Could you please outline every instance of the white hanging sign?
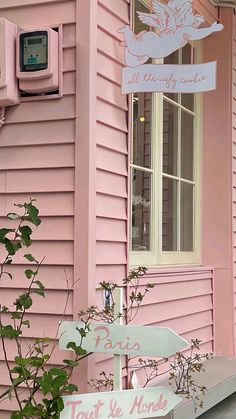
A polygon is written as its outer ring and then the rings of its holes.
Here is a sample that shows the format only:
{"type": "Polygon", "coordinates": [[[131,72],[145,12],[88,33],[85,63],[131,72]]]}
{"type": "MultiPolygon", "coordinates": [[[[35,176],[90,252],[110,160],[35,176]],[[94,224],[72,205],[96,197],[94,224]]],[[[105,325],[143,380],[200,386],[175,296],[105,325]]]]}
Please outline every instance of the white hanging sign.
{"type": "Polygon", "coordinates": [[[142,65],[137,68],[124,68],[123,72],[122,89],[122,94],[138,92],[158,92],[181,93],[193,93],[214,90],[216,87],[216,61],[203,64],[187,65],[152,65],[150,64],[142,65]]]}
{"type": "MultiPolygon", "coordinates": [[[[167,357],[185,348],[189,345],[187,341],[181,337],[169,328],[165,327],[139,326],[117,325],[104,323],[90,323],[90,330],[83,339],[82,348],[89,352],[96,352],[117,354],[124,355],[141,355],[167,357]]],[[[79,330],[83,327],[83,323],[65,321],[60,324],[59,331],[59,345],[60,349],[66,349],[68,342],[74,342],[79,346],[81,342],[81,336],[79,330]]]]}
{"type": "Polygon", "coordinates": [[[174,407],[183,400],[165,387],[154,387],[150,388],[135,390],[127,390],[119,392],[110,392],[76,395],[63,397],[65,407],[60,415],[60,419],[112,419],[135,419],[159,417],[167,415],[174,407]]]}
{"type": "Polygon", "coordinates": [[[176,65],[156,64],[150,64],[143,66],[149,59],[160,59],[168,56],[177,50],[184,47],[187,43],[204,38],[215,32],[221,31],[224,25],[214,22],[210,27],[200,27],[204,21],[203,17],[194,13],[192,2],[194,0],[169,0],[167,4],[161,2],[157,0],[152,0],[152,13],[148,13],[138,12],[138,18],[152,30],[146,30],[136,34],[127,25],[117,31],[123,35],[124,41],[120,42],[125,49],[125,63],[127,67],[136,68],[134,72],[129,68],[124,68],[122,75],[122,93],[152,91],[171,92],[169,84],[164,82],[169,79],[177,80],[170,83],[175,86],[174,92],[184,92],[188,93],[211,90],[215,89],[216,69],[216,63],[199,64],[198,66],[188,65],[178,65],[179,70],[176,69],[176,65]],[[134,90],[134,84],[130,81],[135,80],[135,74],[140,74],[139,80],[135,84],[136,90],[134,90]]]}

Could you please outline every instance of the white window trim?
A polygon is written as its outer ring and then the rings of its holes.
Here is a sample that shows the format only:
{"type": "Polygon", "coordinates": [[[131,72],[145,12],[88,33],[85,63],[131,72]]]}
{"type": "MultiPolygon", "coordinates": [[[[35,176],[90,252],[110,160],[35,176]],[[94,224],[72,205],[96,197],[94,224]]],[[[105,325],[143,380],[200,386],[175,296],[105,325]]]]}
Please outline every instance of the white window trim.
{"type": "MultiPolygon", "coordinates": [[[[154,172],[152,178],[152,201],[151,218],[152,222],[151,243],[152,251],[130,251],[130,262],[131,266],[143,265],[147,266],[158,267],[164,265],[170,266],[187,265],[199,265],[201,262],[201,165],[202,135],[202,94],[195,94],[195,119],[194,130],[195,134],[194,139],[194,168],[195,194],[195,205],[193,205],[194,213],[193,217],[194,225],[193,229],[194,245],[194,252],[170,252],[162,251],[162,177],[160,174],[162,169],[163,121],[163,93],[153,93],[153,101],[154,109],[157,109],[156,117],[152,119],[152,150],[153,166],[154,172]]],[[[130,134],[129,139],[131,145],[133,142],[133,115],[130,111],[130,134]]],[[[201,54],[200,44],[197,49],[197,62],[200,62],[201,54]]],[[[132,199],[132,176],[130,176],[130,193],[132,199]]],[[[130,218],[132,221],[132,202],[130,205],[130,218]]],[[[130,237],[130,246],[132,246],[132,237],[130,237]]],[[[132,147],[130,147],[131,157],[132,155],[132,147]]]]}

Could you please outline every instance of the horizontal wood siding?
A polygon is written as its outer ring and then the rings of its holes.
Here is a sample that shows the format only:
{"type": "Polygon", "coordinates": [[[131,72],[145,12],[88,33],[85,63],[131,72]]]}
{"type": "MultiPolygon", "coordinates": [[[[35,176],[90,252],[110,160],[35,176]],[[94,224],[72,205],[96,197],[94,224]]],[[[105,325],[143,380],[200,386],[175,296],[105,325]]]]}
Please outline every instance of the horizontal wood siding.
{"type": "MultiPolygon", "coordinates": [[[[2,2],[0,6],[0,17],[4,17],[23,27],[62,25],[63,49],[63,99],[23,101],[19,106],[6,108],[6,125],[0,130],[0,226],[10,225],[9,221],[4,218],[7,212],[12,211],[14,203],[22,203],[33,197],[37,202],[42,220],[41,227],[34,228],[33,245],[30,251],[38,259],[46,257],[38,278],[45,284],[47,291],[45,300],[35,295],[35,302],[28,316],[32,327],[24,330],[23,345],[26,349],[28,344],[32,344],[34,338],[46,336],[55,337],[58,325],[65,312],[66,319],[72,319],[73,310],[71,291],[67,303],[68,287],[72,286],[73,279],[74,201],[74,152],[75,130],[75,56],[75,0],[50,1],[46,0],[28,1],[15,1],[11,2],[2,2]]],[[[3,280],[1,288],[1,300],[10,305],[18,293],[22,293],[28,284],[23,271],[29,267],[23,257],[24,252],[20,252],[15,259],[15,263],[9,269],[13,276],[13,281],[3,280]]],[[[2,350],[0,350],[0,391],[5,389],[8,381],[2,350]]],[[[14,405],[7,401],[1,405],[0,415],[1,419],[9,418],[14,405]]],[[[65,357],[63,351],[56,351],[51,362],[56,365],[65,357]]],[[[9,360],[13,362],[15,354],[14,344],[8,344],[9,360]]]]}
{"type": "MultiPolygon", "coordinates": [[[[234,330],[234,336],[236,337],[236,276],[236,18],[234,14],[233,18],[232,51],[232,214],[233,218],[232,221],[233,243],[233,273],[234,295],[234,317],[235,321],[234,330]]],[[[235,340],[235,352],[236,350],[236,339],[235,340]]]]}
{"type": "MultiPolygon", "coordinates": [[[[151,326],[160,326],[169,327],[189,341],[194,338],[201,339],[201,351],[213,351],[213,273],[211,269],[205,268],[187,269],[183,268],[183,270],[168,269],[158,272],[153,272],[149,271],[145,279],[142,280],[144,288],[146,282],[155,284],[154,289],[150,290],[131,324],[151,326]]],[[[106,354],[99,354],[97,357],[97,373],[103,370],[109,373],[113,371],[112,357],[106,354]]],[[[97,294],[97,304],[103,305],[103,294],[98,289],[97,294]]],[[[128,291],[132,293],[132,288],[128,291]]]]}
{"type": "MultiPolygon", "coordinates": [[[[98,49],[97,62],[98,68],[97,91],[97,229],[97,248],[96,252],[97,264],[96,287],[102,281],[119,282],[126,274],[128,244],[127,239],[127,209],[128,205],[127,196],[128,192],[127,183],[128,150],[127,141],[127,99],[121,95],[121,71],[124,65],[124,51],[119,45],[118,28],[129,23],[129,1],[119,0],[98,0],[98,49]]],[[[140,309],[134,321],[134,324],[168,326],[189,340],[196,337],[202,340],[201,349],[210,352],[213,348],[213,332],[212,269],[180,269],[150,271],[147,276],[147,281],[156,283],[156,287],[148,295],[144,304],[140,309]]],[[[96,354],[96,369],[97,375],[102,371],[113,373],[113,361],[111,356],[103,354],[96,354]]],[[[216,19],[217,12],[215,7],[203,1],[198,1],[195,5],[198,12],[203,14],[209,23],[216,19]]],[[[97,296],[96,303],[100,306],[104,305],[103,293],[97,289],[97,296]]],[[[123,376],[126,377],[126,369],[123,369],[123,376]]]]}
{"type": "Polygon", "coordinates": [[[127,135],[128,131],[127,120],[127,97],[121,95],[121,73],[124,62],[123,50],[120,46],[117,31],[124,23],[129,24],[129,2],[124,0],[98,0],[98,15],[97,86],[97,203],[96,207],[97,213],[97,219],[96,238],[97,242],[96,255],[96,285],[102,280],[113,280],[118,281],[125,276],[127,261],[127,179],[128,171],[127,167],[128,155],[127,135]]]}

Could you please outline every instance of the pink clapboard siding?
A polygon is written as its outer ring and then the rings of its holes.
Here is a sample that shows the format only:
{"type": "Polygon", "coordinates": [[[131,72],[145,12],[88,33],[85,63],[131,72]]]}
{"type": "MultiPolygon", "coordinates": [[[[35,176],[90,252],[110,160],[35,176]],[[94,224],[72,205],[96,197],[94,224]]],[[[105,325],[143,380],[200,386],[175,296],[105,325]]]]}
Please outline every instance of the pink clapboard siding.
{"type": "MultiPolygon", "coordinates": [[[[202,341],[201,346],[201,351],[211,351],[213,348],[213,271],[209,268],[202,268],[167,269],[159,270],[159,273],[151,269],[146,278],[142,280],[143,284],[149,282],[155,284],[155,288],[148,293],[132,324],[152,326],[163,326],[172,328],[177,333],[181,334],[185,339],[189,341],[194,338],[198,338],[202,341]]],[[[113,372],[113,362],[111,357],[106,354],[98,354],[96,358],[98,362],[96,368],[97,372],[104,370],[108,372],[113,372]]],[[[97,302],[102,305],[103,297],[101,291],[97,290],[97,302]]]]}
{"type": "MultiPolygon", "coordinates": [[[[72,304],[72,293],[69,297],[66,309],[65,305],[68,292],[66,280],[71,284],[73,279],[74,197],[74,171],[75,113],[75,44],[75,0],[60,1],[36,0],[14,0],[8,3],[3,0],[0,4],[0,16],[8,19],[23,27],[62,25],[63,59],[63,98],[58,100],[24,101],[18,106],[6,109],[6,124],[0,133],[0,226],[10,225],[4,217],[8,211],[12,211],[14,203],[24,202],[31,197],[36,198],[42,219],[42,225],[37,229],[35,228],[34,240],[31,251],[37,259],[45,256],[45,262],[41,269],[39,278],[45,285],[47,289],[47,295],[45,300],[36,297],[34,305],[29,315],[32,327],[24,332],[24,345],[32,344],[34,337],[55,336],[58,324],[62,317],[65,309],[65,314],[68,319],[72,318],[73,309],[72,304]]],[[[1,299],[10,304],[13,300],[15,293],[24,291],[26,282],[24,271],[27,267],[22,257],[17,257],[14,265],[10,268],[14,278],[12,282],[5,279],[1,291],[1,299]]],[[[0,351],[0,392],[7,384],[6,366],[3,361],[3,355],[0,351]]],[[[6,400],[1,406],[0,415],[1,419],[9,419],[10,412],[15,405],[6,400]]],[[[61,350],[53,356],[52,362],[56,365],[61,362],[65,354],[61,350]]],[[[15,354],[13,344],[8,344],[9,359],[13,362],[15,354]]]]}
{"type": "MultiPolygon", "coordinates": [[[[32,197],[36,198],[42,217],[42,226],[35,231],[32,253],[38,258],[46,256],[40,275],[48,291],[46,301],[37,300],[29,315],[33,329],[25,330],[24,345],[29,344],[34,337],[45,335],[54,336],[59,321],[63,315],[67,292],[67,280],[71,285],[75,271],[75,281],[82,277],[81,288],[75,290],[74,297],[70,293],[65,313],[68,319],[75,317],[82,300],[103,305],[103,296],[98,289],[99,281],[119,282],[126,274],[129,266],[128,257],[128,104],[127,97],[121,95],[121,72],[123,65],[123,49],[119,46],[120,37],[116,32],[119,27],[129,23],[130,0],[93,0],[97,22],[97,56],[91,58],[76,42],[77,35],[82,33],[81,24],[76,33],[76,13],[91,11],[93,3],[86,7],[86,0],[28,0],[0,0],[0,17],[5,17],[22,27],[62,25],[63,49],[63,98],[55,100],[23,101],[20,106],[7,109],[6,124],[0,133],[0,225],[6,225],[5,214],[12,209],[14,203],[24,201],[32,197]],[[87,159],[83,165],[83,154],[89,141],[92,145],[94,137],[96,141],[96,161],[89,161],[89,153],[85,155],[91,165],[86,173],[87,159]],[[92,172],[96,163],[96,182],[87,182],[87,174],[92,172]],[[92,103],[95,83],[96,87],[96,114],[92,103]],[[85,212],[89,213],[84,231],[82,226],[85,212]],[[88,232],[89,238],[87,247],[87,237],[80,237],[78,232],[88,232]],[[91,196],[96,195],[96,204],[91,210],[91,196]],[[88,85],[79,85],[80,89],[76,89],[84,76],[88,85]],[[90,83],[94,76],[93,70],[97,79],[90,90],[90,83]],[[93,217],[96,210],[96,224],[89,224],[93,217]],[[86,261],[81,254],[81,249],[86,248],[86,261]],[[86,123],[93,121],[95,128],[86,127],[86,123]],[[84,98],[80,90],[92,94],[84,98]],[[90,80],[86,79],[89,62],[90,80]],[[83,179],[92,190],[84,188],[83,179]],[[93,254],[93,238],[97,243],[93,254]],[[79,117],[85,108],[85,118],[79,117]],[[96,288],[96,302],[92,296],[96,288]],[[76,56],[76,45],[80,51],[76,56]],[[80,57],[87,58],[86,64],[80,57]],[[85,203],[90,204],[89,211],[85,203]],[[92,66],[93,59],[97,66],[92,66]],[[78,65],[77,78],[75,69],[78,65]],[[79,148],[77,141],[79,131],[79,148]]],[[[209,268],[151,269],[147,276],[147,281],[157,283],[156,288],[149,294],[135,321],[138,324],[169,326],[188,339],[195,337],[202,339],[202,350],[211,350],[213,346],[213,271],[209,268]]],[[[15,264],[10,269],[16,279],[11,282],[5,281],[1,290],[1,298],[10,303],[14,292],[24,290],[25,280],[23,272],[27,267],[21,257],[17,256],[15,264]]],[[[208,2],[198,1],[195,8],[210,22],[216,19],[217,10],[208,2]]],[[[96,370],[112,370],[112,358],[98,354],[96,370]]],[[[2,353],[0,354],[0,392],[7,384],[7,376],[2,353]]],[[[1,419],[8,419],[13,405],[6,400],[0,412],[1,419]]],[[[63,352],[57,352],[52,361],[56,366],[64,357],[63,352]]],[[[94,27],[90,27],[92,39],[82,38],[90,48],[94,39],[94,27]]],[[[8,349],[11,363],[14,359],[14,349],[11,344],[8,349]]]]}
{"type": "MultiPolygon", "coordinates": [[[[127,212],[128,204],[127,197],[128,189],[127,174],[128,170],[127,99],[120,94],[121,76],[121,71],[124,64],[123,59],[123,52],[119,45],[120,38],[116,32],[118,28],[129,22],[129,2],[124,0],[115,1],[107,0],[98,0],[98,9],[97,102],[97,210],[96,237],[97,241],[96,252],[96,286],[103,280],[118,282],[125,276],[128,261],[127,256],[128,241],[127,234],[127,212]]],[[[204,268],[160,270],[159,268],[151,270],[147,276],[147,280],[158,284],[135,319],[135,323],[169,326],[189,340],[196,337],[202,340],[202,351],[213,350],[213,274],[211,269],[204,268]]],[[[216,8],[206,2],[196,2],[196,9],[210,23],[216,19],[216,8]]],[[[112,356],[100,354],[96,357],[96,370],[98,375],[101,370],[113,372],[112,356]]],[[[103,295],[97,288],[96,303],[103,306],[103,295]]],[[[122,375],[126,376],[125,368],[122,375]]]]}
{"type": "MultiPolygon", "coordinates": [[[[233,275],[234,297],[234,337],[236,334],[236,19],[233,15],[233,23],[232,46],[232,214],[233,218],[232,222],[233,240],[233,275]]],[[[235,351],[236,349],[236,341],[235,343],[235,351]]]]}
{"type": "Polygon", "coordinates": [[[127,181],[128,169],[127,165],[128,143],[127,134],[128,130],[127,119],[127,97],[121,95],[121,72],[123,64],[123,51],[119,44],[119,37],[116,31],[125,24],[129,24],[129,1],[121,0],[112,1],[108,0],[99,0],[97,11],[97,130],[96,134],[97,142],[97,160],[96,164],[97,170],[96,182],[97,200],[96,206],[97,210],[96,237],[96,284],[102,280],[109,280],[118,281],[125,276],[127,263],[127,181]]]}

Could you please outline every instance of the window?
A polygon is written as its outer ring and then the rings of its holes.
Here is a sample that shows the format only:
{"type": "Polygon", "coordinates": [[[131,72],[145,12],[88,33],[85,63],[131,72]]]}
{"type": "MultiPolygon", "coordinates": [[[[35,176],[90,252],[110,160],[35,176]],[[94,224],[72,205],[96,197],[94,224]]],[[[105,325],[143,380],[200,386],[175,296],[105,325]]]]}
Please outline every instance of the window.
{"type": "MultiPolygon", "coordinates": [[[[200,102],[201,96],[197,94],[184,94],[170,93],[166,94],[154,93],[138,93],[132,95],[132,127],[130,172],[132,181],[131,190],[132,201],[131,264],[137,264],[156,265],[160,264],[199,263],[199,231],[200,227],[199,206],[199,190],[200,110],[200,102]]],[[[164,59],[164,63],[173,64],[190,64],[196,61],[196,55],[195,48],[188,44],[182,49],[164,59]]],[[[149,12],[147,0],[134,0],[135,9],[140,11],[149,12]]],[[[148,28],[134,14],[134,27],[136,33],[148,28]]]]}

